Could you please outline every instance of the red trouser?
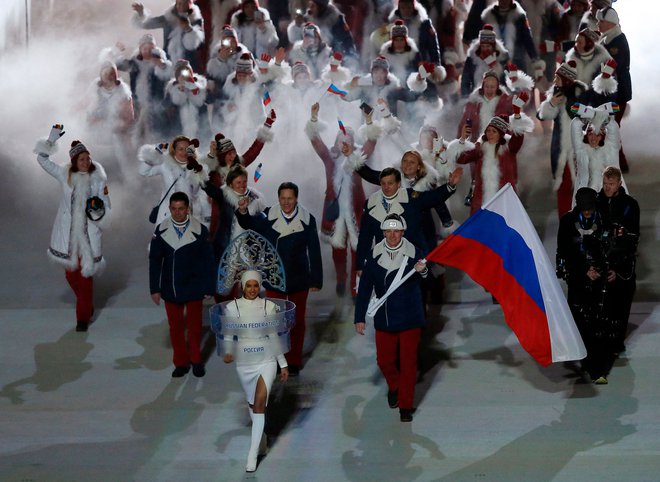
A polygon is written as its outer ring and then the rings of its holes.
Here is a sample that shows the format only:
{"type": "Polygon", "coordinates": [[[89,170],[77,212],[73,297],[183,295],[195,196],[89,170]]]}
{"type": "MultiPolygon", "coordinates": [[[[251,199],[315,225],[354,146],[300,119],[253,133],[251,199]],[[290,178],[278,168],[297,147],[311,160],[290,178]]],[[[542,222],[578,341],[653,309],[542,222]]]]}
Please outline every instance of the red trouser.
{"type": "Polygon", "coordinates": [[[421,327],[397,332],[390,332],[375,330],[377,363],[387,382],[389,391],[398,391],[399,408],[404,409],[413,409],[414,389],[417,376],[417,355],[421,332],[421,327]]]}
{"type": "MultiPolygon", "coordinates": [[[[338,248],[332,247],[332,254],[336,275],[336,280],[337,284],[345,284],[347,276],[347,266],[346,268],[348,249],[346,248],[338,248]]],[[[351,258],[350,287],[352,296],[355,297],[356,293],[356,251],[351,249],[351,258]]]]}
{"type": "MultiPolygon", "coordinates": [[[[563,174],[562,175],[562,181],[557,192],[557,205],[558,215],[560,219],[565,214],[571,211],[573,196],[573,185],[569,166],[565,165],[563,174]]],[[[570,160],[566,162],[573,162],[570,160]]]]}
{"type": "Polygon", "coordinates": [[[176,367],[187,367],[192,363],[194,364],[201,363],[201,354],[200,350],[202,326],[202,310],[203,304],[202,300],[194,300],[183,304],[179,304],[165,301],[165,307],[168,319],[171,344],[173,348],[173,362],[176,367]],[[186,327],[188,332],[188,342],[186,345],[186,327]]]}
{"type": "Polygon", "coordinates": [[[94,311],[93,302],[93,277],[86,277],[82,276],[81,269],[79,268],[74,271],[65,271],[65,277],[76,297],[76,317],[77,321],[90,322],[94,311]]]}
{"type": "Polygon", "coordinates": [[[285,355],[287,360],[288,365],[293,365],[298,367],[302,367],[302,356],[306,326],[305,321],[306,304],[309,290],[305,290],[292,293],[284,293],[267,290],[265,295],[271,298],[287,300],[290,301],[296,305],[295,324],[290,333],[290,338],[291,344],[290,351],[285,355]]]}

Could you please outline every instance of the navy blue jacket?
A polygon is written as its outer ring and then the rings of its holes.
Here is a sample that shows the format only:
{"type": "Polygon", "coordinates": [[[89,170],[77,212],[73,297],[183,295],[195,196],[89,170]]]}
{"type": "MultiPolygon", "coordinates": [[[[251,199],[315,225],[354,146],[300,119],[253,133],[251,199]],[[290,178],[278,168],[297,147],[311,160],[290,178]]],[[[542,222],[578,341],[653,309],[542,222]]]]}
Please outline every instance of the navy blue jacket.
{"type": "MultiPolygon", "coordinates": [[[[286,278],[286,293],[293,293],[313,288],[322,289],[323,278],[322,261],[316,222],[314,217],[302,206],[298,205],[298,213],[288,224],[282,216],[279,206],[275,205],[266,209],[263,213],[253,216],[235,211],[239,224],[245,229],[251,229],[262,235],[275,246],[284,266],[286,278]]],[[[266,288],[271,289],[265,281],[266,288]]]]}
{"type": "MultiPolygon", "coordinates": [[[[374,326],[376,330],[395,332],[421,327],[425,324],[424,307],[421,286],[422,275],[415,273],[386,299],[385,303],[379,309],[374,316],[374,326]]],[[[354,323],[364,322],[372,290],[374,290],[377,297],[382,297],[393,282],[399,267],[389,272],[377,262],[382,256],[386,256],[384,248],[385,240],[375,246],[366,263],[361,276],[356,299],[355,316],[354,323]]],[[[404,238],[404,244],[401,248],[408,257],[404,274],[413,269],[417,261],[423,257],[424,253],[404,238]]]]}
{"type": "Polygon", "coordinates": [[[158,225],[151,240],[149,256],[149,268],[150,290],[151,294],[160,293],[162,300],[179,304],[203,299],[205,295],[213,295],[215,291],[215,282],[216,272],[213,254],[208,231],[196,218],[190,216],[190,224],[180,239],[177,235],[170,217],[158,225]]]}
{"type": "Polygon", "coordinates": [[[496,3],[485,9],[482,13],[481,18],[484,23],[492,23],[499,38],[512,50],[510,45],[507,42],[507,24],[511,21],[516,32],[515,39],[516,48],[511,54],[513,63],[523,70],[527,70],[527,62],[524,54],[527,53],[530,59],[535,59],[539,56],[536,46],[532,37],[527,16],[522,8],[514,1],[511,8],[504,12],[500,10],[499,5],[496,3]]]}
{"type": "MultiPolygon", "coordinates": [[[[414,39],[417,45],[419,53],[418,58],[423,61],[431,62],[439,66],[441,62],[441,50],[436,29],[429,18],[420,21],[418,38],[414,39]]],[[[400,14],[400,12],[397,8],[389,17],[392,23],[396,18],[403,18],[400,14]]],[[[412,16],[419,17],[419,13],[416,8],[414,15],[412,16]]],[[[417,63],[416,61],[414,68],[417,69],[417,63]]]]}
{"type": "Polygon", "coordinates": [[[434,190],[423,192],[417,192],[410,188],[406,189],[400,189],[397,198],[398,202],[387,214],[380,203],[382,196],[382,191],[375,192],[366,200],[361,222],[356,253],[356,270],[362,270],[369,256],[373,244],[379,242],[384,238],[380,225],[385,216],[392,213],[399,214],[405,219],[407,226],[405,237],[424,252],[428,252],[433,246],[429,246],[425,238],[423,227],[424,213],[430,209],[442,205],[456,190],[450,189],[446,183],[434,190]]]}
{"type": "Polygon", "coordinates": [[[630,49],[625,34],[622,33],[617,36],[608,44],[603,44],[609,53],[617,63],[615,74],[618,84],[617,94],[616,95],[618,103],[622,104],[632,99],[632,86],[630,72],[630,49]]]}

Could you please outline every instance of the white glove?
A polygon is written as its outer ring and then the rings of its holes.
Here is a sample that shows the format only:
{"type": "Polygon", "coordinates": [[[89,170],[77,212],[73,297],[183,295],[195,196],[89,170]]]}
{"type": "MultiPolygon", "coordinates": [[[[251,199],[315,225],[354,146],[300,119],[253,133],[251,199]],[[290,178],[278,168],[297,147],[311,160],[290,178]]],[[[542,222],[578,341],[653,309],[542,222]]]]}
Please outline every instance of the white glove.
{"type": "Polygon", "coordinates": [[[378,102],[378,106],[381,117],[382,118],[386,118],[391,116],[391,112],[388,107],[387,104],[378,102]]]}
{"type": "Polygon", "coordinates": [[[596,111],[593,107],[586,105],[582,104],[578,104],[578,109],[577,114],[580,118],[585,119],[593,119],[595,115],[596,111]]]}
{"type": "Polygon", "coordinates": [[[62,124],[56,124],[54,125],[53,125],[49,134],[47,141],[49,144],[54,145],[59,138],[63,136],[65,134],[64,127],[62,124]]]}
{"type": "Polygon", "coordinates": [[[612,102],[608,102],[603,104],[598,108],[605,111],[610,115],[615,115],[617,111],[618,112],[619,108],[617,103],[612,102]]]}

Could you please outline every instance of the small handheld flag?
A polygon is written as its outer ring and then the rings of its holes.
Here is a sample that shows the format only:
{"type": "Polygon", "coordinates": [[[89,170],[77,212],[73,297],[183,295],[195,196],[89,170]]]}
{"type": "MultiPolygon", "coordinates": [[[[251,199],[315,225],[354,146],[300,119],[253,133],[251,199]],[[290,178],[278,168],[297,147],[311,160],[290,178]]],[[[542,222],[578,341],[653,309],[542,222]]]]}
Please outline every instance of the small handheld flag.
{"type": "Polygon", "coordinates": [[[267,106],[270,104],[271,100],[268,90],[264,91],[262,102],[263,101],[263,106],[267,106]]]}
{"type": "Polygon", "coordinates": [[[342,97],[346,96],[348,92],[342,90],[335,86],[335,85],[331,83],[327,90],[327,92],[332,93],[330,94],[338,95],[342,97]]]}
{"type": "Polygon", "coordinates": [[[254,174],[254,178],[253,178],[255,183],[258,182],[262,175],[261,173],[262,163],[259,163],[259,164],[256,169],[254,174]]]}
{"type": "Polygon", "coordinates": [[[339,128],[343,135],[346,136],[347,134],[345,127],[342,121],[339,118],[337,119],[339,128]]]}

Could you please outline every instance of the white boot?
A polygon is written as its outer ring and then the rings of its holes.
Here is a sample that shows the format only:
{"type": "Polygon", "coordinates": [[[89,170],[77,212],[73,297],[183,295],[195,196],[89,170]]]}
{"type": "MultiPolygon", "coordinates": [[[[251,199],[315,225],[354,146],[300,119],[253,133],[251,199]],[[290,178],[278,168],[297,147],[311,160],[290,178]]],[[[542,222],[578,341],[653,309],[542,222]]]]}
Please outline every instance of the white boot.
{"type": "MultiPolygon", "coordinates": [[[[262,432],[262,435],[258,450],[258,455],[264,455],[267,453],[268,449],[267,442],[267,438],[265,432],[262,432]]],[[[254,414],[251,408],[249,408],[249,414],[252,422],[254,422],[254,414]]]]}
{"type": "Polygon", "coordinates": [[[265,416],[263,413],[253,413],[253,420],[251,432],[251,443],[246,465],[246,472],[252,472],[256,471],[260,445],[264,434],[265,416]]]}

